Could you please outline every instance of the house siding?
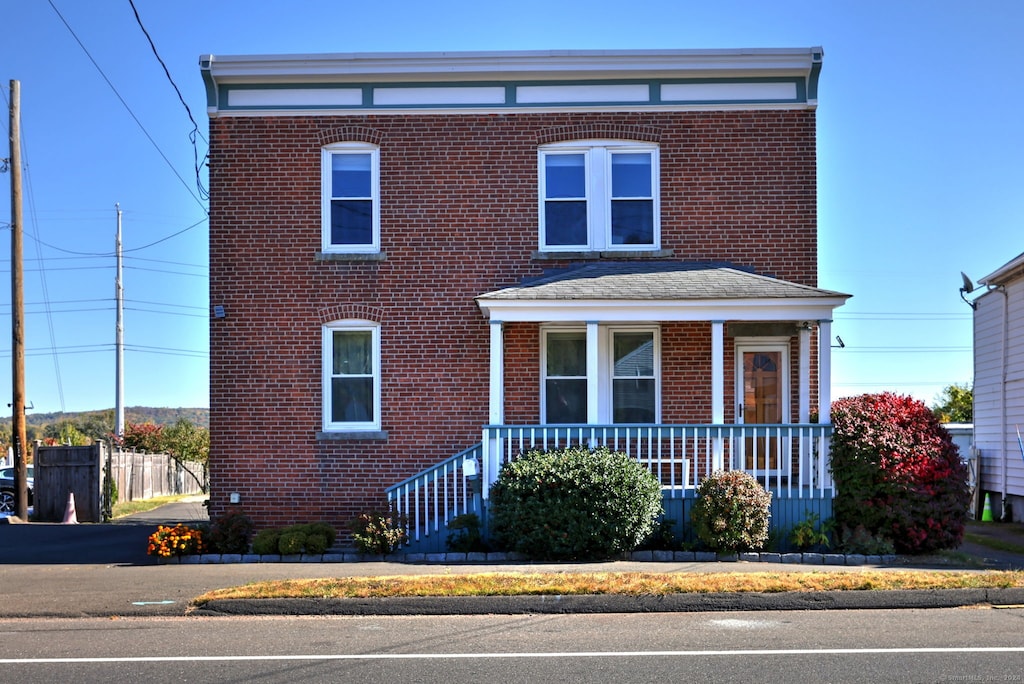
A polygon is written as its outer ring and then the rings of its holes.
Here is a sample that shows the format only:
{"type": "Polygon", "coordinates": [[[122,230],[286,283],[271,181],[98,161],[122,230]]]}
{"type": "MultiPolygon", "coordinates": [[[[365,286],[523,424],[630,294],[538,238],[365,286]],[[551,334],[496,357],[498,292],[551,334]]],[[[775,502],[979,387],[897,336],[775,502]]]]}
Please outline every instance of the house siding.
{"type": "MultiPolygon", "coordinates": [[[[223,514],[232,491],[261,526],[323,519],[339,525],[381,501],[384,488],[477,441],[488,418],[489,329],[473,297],[570,263],[564,260],[531,258],[538,248],[537,145],[562,140],[617,137],[656,141],[660,148],[661,246],[677,259],[727,261],[796,283],[817,286],[815,111],[801,110],[684,111],[308,116],[225,116],[210,120],[211,304],[225,307],[226,316],[211,323],[211,516],[223,514]],[[382,440],[317,440],[321,424],[321,325],[342,318],[368,319],[380,325],[382,356],[382,440]],[[320,260],[320,147],[350,138],[380,144],[380,209],[382,262],[320,260]]],[[[663,324],[664,419],[709,420],[710,348],[705,324],[663,324]]],[[[516,324],[505,327],[506,422],[538,420],[539,334],[536,325],[516,324]]],[[[791,370],[797,368],[795,337],[791,370]]],[[[796,381],[790,409],[796,412],[796,381]]],[[[726,387],[728,407],[735,389],[726,387]]]]}
{"type": "Polygon", "coordinates": [[[1017,440],[1017,429],[1024,431],[1024,274],[1019,274],[1003,284],[1003,288],[990,291],[978,298],[974,321],[975,368],[974,391],[974,443],[979,452],[980,465],[979,480],[981,490],[996,495],[992,505],[997,506],[1004,489],[1013,510],[1013,519],[1024,519],[1024,458],[1017,440]]]}

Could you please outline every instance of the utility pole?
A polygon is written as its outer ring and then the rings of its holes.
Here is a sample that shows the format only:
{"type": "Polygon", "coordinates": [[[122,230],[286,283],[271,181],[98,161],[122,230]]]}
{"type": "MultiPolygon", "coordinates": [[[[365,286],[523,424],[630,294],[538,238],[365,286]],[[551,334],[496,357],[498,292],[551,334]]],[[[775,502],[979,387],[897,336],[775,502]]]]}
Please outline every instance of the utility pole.
{"type": "Polygon", "coordinates": [[[20,82],[12,79],[10,83],[10,162],[12,210],[11,266],[12,328],[12,436],[14,459],[15,515],[23,520],[28,519],[27,484],[27,437],[25,407],[25,357],[22,235],[23,225],[20,131],[20,82]]]}
{"type": "Polygon", "coordinates": [[[122,214],[119,204],[115,204],[117,219],[115,247],[116,259],[116,276],[115,287],[116,309],[116,359],[115,434],[119,440],[124,437],[125,425],[124,392],[124,350],[123,299],[122,232],[122,214]]]}

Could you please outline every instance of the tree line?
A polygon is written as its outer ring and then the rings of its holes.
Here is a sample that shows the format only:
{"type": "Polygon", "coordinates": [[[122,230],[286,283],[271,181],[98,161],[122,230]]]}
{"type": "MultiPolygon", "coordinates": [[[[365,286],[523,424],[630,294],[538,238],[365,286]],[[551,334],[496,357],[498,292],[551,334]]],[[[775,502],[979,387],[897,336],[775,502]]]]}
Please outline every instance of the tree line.
{"type": "MultiPolygon", "coordinates": [[[[29,443],[38,441],[46,445],[65,444],[75,446],[88,445],[96,441],[108,441],[116,446],[154,453],[167,453],[181,460],[207,461],[209,449],[209,409],[179,409],[131,407],[125,409],[125,435],[119,440],[114,438],[115,414],[114,409],[74,413],[36,414],[28,416],[26,430],[29,443]]],[[[12,443],[12,424],[9,420],[0,424],[0,447],[6,452],[12,443]]]]}

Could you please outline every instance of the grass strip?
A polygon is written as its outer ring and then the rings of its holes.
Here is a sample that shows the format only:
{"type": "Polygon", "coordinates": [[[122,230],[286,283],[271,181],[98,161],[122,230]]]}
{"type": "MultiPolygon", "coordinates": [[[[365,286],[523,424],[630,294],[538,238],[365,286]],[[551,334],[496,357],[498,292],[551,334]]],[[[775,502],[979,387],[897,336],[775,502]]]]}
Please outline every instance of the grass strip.
{"type": "Polygon", "coordinates": [[[115,519],[129,515],[142,512],[147,512],[165,504],[177,502],[191,495],[170,495],[136,500],[119,502],[114,505],[112,509],[112,518],[115,519]]]}
{"type": "Polygon", "coordinates": [[[888,590],[908,589],[927,590],[973,588],[1024,588],[1024,571],[946,572],[904,570],[894,571],[872,571],[704,573],[494,573],[301,579],[265,581],[211,591],[194,599],[193,605],[202,606],[212,600],[231,599],[314,598],[376,598],[399,597],[547,595],[665,595],[685,593],[760,592],[766,593],[793,592],[888,590]]]}

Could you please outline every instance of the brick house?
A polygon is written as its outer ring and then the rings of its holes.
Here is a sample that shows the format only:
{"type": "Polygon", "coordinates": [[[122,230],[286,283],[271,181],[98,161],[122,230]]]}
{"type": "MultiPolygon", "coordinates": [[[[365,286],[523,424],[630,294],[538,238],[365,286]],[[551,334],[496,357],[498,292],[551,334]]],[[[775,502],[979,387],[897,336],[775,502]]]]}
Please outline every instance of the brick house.
{"type": "Polygon", "coordinates": [[[815,111],[822,49],[586,51],[244,56],[202,56],[210,119],[211,515],[220,514],[235,496],[261,526],[324,519],[339,525],[382,501],[386,492],[410,514],[416,541],[437,540],[449,515],[480,505],[501,464],[530,444],[609,443],[642,459],[662,479],[667,503],[685,507],[701,477],[718,468],[746,468],[776,493],[776,521],[787,499],[799,518],[815,504],[830,512],[831,484],[827,468],[828,426],[813,419],[828,414],[832,311],[849,296],[817,287],[816,156],[815,111]]]}

